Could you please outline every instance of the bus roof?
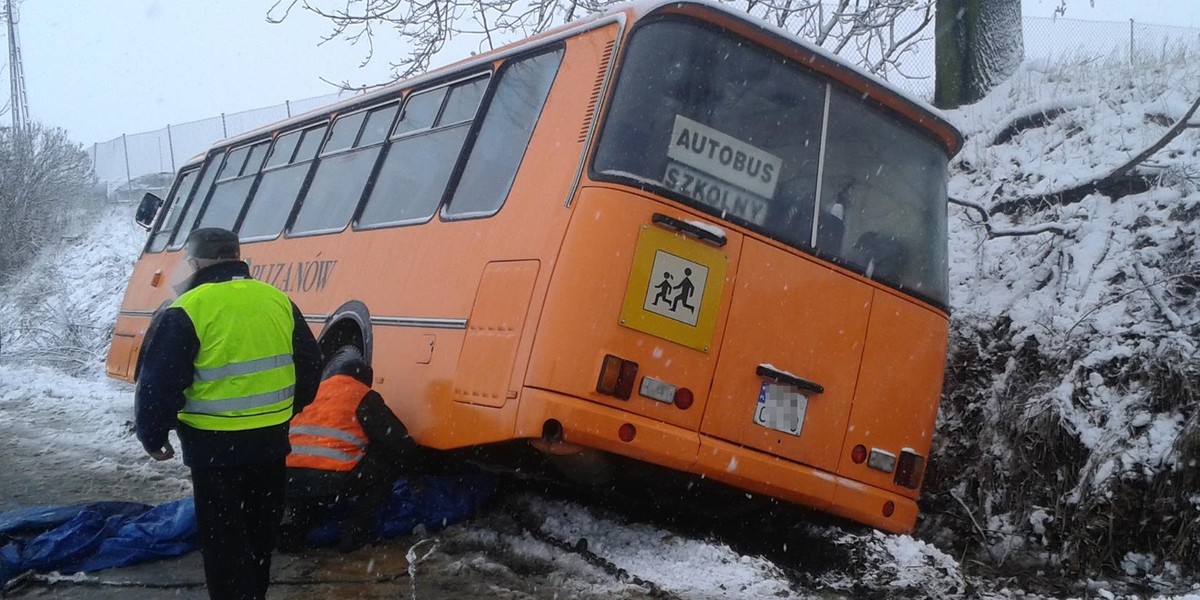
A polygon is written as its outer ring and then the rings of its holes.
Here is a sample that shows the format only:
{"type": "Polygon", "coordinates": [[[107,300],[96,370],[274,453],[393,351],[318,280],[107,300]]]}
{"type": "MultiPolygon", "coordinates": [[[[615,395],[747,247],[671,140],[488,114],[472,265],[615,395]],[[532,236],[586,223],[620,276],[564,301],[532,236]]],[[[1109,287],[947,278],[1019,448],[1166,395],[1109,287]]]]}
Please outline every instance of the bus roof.
{"type": "MultiPolygon", "coordinates": [[[[945,117],[942,112],[921,99],[878,77],[868,74],[844,59],[775,25],[756,19],[711,0],[636,0],[613,5],[608,10],[553,28],[541,33],[487,52],[460,60],[418,76],[385,84],[377,88],[289,118],[244,132],[213,144],[211,148],[224,147],[257,138],[270,131],[317,120],[330,113],[369,105],[402,89],[440,78],[456,70],[486,64],[499,58],[525,50],[527,46],[614,22],[624,25],[661,12],[685,12],[689,9],[718,14],[801,48],[815,56],[809,65],[897,110],[925,128],[939,140],[951,156],[957,153],[963,142],[961,134],[945,117]]],[[[202,159],[208,151],[190,159],[185,166],[202,159]]]]}

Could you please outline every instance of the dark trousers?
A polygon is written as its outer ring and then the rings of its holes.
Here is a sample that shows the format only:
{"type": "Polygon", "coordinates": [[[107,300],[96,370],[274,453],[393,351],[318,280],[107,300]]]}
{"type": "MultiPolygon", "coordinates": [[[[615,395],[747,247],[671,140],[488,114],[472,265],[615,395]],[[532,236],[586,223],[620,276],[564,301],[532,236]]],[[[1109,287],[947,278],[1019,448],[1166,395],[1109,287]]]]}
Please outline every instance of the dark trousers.
{"type": "Polygon", "coordinates": [[[393,484],[400,474],[400,469],[389,459],[370,448],[352,471],[336,472],[302,468],[288,469],[287,506],[282,538],[289,550],[295,550],[302,546],[309,530],[321,520],[330,507],[355,497],[358,502],[356,509],[348,515],[343,527],[339,548],[343,550],[354,549],[370,539],[380,511],[390,497],[393,484]]]}
{"type": "Polygon", "coordinates": [[[209,597],[213,600],[261,600],[265,598],[270,576],[271,556],[283,511],[286,472],[284,459],[269,462],[235,467],[193,468],[192,475],[198,531],[209,597]]]}

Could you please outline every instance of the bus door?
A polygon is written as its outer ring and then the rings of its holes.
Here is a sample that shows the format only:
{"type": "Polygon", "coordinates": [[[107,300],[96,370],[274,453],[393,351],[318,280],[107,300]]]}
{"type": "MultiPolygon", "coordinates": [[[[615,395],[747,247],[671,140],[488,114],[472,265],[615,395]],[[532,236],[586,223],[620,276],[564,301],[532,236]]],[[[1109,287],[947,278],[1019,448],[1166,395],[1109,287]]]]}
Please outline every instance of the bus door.
{"type": "Polygon", "coordinates": [[[872,301],[872,288],[814,260],[763,241],[749,238],[744,241],[725,334],[701,428],[703,434],[832,472],[836,470],[851,411],[872,301]]]}

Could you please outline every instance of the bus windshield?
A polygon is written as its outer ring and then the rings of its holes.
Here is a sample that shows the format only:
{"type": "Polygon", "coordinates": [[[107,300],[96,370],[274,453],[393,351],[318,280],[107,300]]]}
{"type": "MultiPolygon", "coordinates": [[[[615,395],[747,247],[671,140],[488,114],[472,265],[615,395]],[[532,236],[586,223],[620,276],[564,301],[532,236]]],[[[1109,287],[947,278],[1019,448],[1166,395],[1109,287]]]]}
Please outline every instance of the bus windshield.
{"type": "Polygon", "coordinates": [[[596,178],[628,182],[675,198],[713,215],[853,269],[893,287],[945,306],[947,302],[946,193],[947,153],[935,140],[858,93],[828,82],[818,73],[717,27],[682,17],[666,16],[635,29],[630,41],[592,167],[596,178]]]}

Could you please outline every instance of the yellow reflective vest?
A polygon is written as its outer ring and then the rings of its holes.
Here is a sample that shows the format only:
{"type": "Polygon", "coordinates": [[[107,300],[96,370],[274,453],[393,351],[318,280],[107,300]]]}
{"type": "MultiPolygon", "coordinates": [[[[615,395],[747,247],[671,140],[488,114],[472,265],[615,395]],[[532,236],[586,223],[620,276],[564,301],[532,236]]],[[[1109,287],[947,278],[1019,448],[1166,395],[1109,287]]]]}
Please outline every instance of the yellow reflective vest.
{"type": "Polygon", "coordinates": [[[225,282],[202,284],[179,297],[171,306],[182,309],[192,322],[199,342],[199,351],[194,361],[194,380],[184,392],[186,404],[178,414],[178,421],[197,429],[220,431],[235,431],[262,428],[284,423],[291,419],[296,378],[293,360],[293,332],[295,324],[291,302],[282,292],[270,285],[251,279],[235,279],[225,282]]]}

